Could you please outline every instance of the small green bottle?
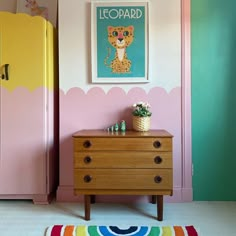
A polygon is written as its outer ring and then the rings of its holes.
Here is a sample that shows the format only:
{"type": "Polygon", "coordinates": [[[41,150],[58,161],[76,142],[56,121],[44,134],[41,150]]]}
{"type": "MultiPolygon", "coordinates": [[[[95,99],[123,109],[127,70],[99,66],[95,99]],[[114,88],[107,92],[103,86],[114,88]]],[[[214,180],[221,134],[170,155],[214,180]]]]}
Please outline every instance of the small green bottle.
{"type": "Polygon", "coordinates": [[[119,126],[117,122],[114,126],[114,130],[117,132],[119,130],[119,126]]]}
{"type": "Polygon", "coordinates": [[[120,123],[120,128],[121,132],[125,132],[126,130],[126,123],[123,119],[120,123]]]}

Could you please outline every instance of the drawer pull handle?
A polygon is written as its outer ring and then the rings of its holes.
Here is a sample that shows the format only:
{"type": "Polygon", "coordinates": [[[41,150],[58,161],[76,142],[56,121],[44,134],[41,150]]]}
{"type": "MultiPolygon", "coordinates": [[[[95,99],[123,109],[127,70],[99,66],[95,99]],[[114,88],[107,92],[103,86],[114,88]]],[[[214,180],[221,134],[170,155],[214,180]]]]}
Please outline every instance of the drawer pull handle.
{"type": "Polygon", "coordinates": [[[89,156],[86,156],[84,159],[84,163],[89,164],[92,160],[93,159],[89,156]]]}
{"type": "Polygon", "coordinates": [[[154,147],[156,148],[160,148],[161,146],[161,142],[159,141],[155,141],[153,144],[154,147]]]}
{"type": "Polygon", "coordinates": [[[161,183],[162,181],[162,177],[160,176],[155,176],[154,179],[155,183],[161,183]]]}
{"type": "Polygon", "coordinates": [[[93,177],[89,175],[85,175],[84,178],[84,182],[88,183],[91,182],[92,178],[93,177]]]}
{"type": "Polygon", "coordinates": [[[83,144],[84,147],[87,148],[91,147],[92,145],[92,143],[88,140],[86,140],[83,144]]]}
{"type": "Polygon", "coordinates": [[[154,159],[154,162],[157,164],[161,164],[162,162],[162,158],[160,156],[156,156],[154,159]]]}

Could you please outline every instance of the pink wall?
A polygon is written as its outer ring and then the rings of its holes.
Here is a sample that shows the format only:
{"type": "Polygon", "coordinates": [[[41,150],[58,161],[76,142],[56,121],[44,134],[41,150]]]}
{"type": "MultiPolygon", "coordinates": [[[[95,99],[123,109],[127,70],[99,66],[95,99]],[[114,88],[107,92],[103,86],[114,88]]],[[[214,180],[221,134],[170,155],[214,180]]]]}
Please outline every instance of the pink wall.
{"type": "Polygon", "coordinates": [[[181,88],[176,88],[168,93],[162,88],[156,87],[152,89],[147,93],[141,88],[133,88],[126,94],[122,88],[114,87],[109,90],[107,94],[100,87],[96,87],[85,93],[81,88],[74,88],[69,90],[66,94],[62,91],[60,93],[60,110],[61,111],[60,121],[60,185],[58,195],[58,200],[75,200],[73,196],[73,153],[72,134],[77,131],[83,129],[103,129],[123,119],[126,120],[128,129],[132,129],[131,122],[131,117],[132,105],[139,101],[145,101],[151,104],[153,114],[151,118],[151,129],[166,129],[174,135],[174,145],[173,149],[174,163],[174,184],[177,192],[180,187],[182,182],[181,169],[182,158],[181,151],[181,88]]]}

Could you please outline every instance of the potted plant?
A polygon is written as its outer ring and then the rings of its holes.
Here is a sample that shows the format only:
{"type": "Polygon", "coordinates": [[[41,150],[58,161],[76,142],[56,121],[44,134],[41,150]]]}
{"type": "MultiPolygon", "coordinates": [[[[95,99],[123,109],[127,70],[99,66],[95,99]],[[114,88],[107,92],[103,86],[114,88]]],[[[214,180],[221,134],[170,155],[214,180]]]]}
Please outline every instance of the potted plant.
{"type": "Polygon", "coordinates": [[[137,131],[147,131],[150,129],[151,117],[152,114],[150,110],[150,104],[143,102],[138,102],[140,103],[135,103],[133,106],[133,112],[132,110],[133,120],[133,129],[137,131]]]}

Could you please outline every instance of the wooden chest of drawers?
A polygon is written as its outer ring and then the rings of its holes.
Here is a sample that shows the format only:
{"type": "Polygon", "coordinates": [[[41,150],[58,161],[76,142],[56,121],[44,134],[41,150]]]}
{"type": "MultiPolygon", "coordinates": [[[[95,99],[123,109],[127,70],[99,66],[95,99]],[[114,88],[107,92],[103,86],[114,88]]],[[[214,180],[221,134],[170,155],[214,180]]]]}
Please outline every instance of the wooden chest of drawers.
{"type": "Polygon", "coordinates": [[[90,220],[90,206],[91,198],[95,195],[117,194],[128,195],[151,195],[153,204],[157,201],[157,220],[163,220],[163,195],[172,195],[173,187],[172,154],[172,135],[164,130],[151,130],[147,132],[125,131],[127,132],[110,132],[99,130],[83,130],[73,134],[74,150],[74,191],[76,195],[82,194],[85,195],[85,219],[90,220]]]}

